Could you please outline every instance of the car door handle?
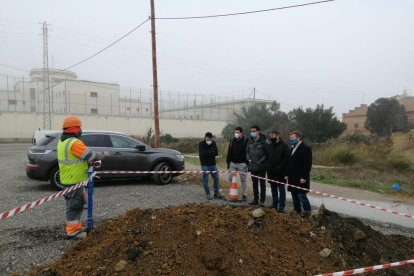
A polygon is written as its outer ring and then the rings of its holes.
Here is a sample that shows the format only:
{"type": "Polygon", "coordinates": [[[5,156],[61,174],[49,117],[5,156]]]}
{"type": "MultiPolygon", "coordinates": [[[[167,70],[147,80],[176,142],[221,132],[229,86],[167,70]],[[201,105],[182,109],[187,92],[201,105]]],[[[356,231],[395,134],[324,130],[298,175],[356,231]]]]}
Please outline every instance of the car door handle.
{"type": "Polygon", "coordinates": [[[114,152],[113,155],[121,155],[121,152],[114,152]]]}

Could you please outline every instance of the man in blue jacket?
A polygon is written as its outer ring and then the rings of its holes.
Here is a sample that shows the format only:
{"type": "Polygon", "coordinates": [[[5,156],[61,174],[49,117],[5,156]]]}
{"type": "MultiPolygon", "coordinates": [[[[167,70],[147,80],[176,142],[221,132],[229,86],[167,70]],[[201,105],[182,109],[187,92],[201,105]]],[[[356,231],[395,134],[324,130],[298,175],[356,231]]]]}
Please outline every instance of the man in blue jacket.
{"type": "Polygon", "coordinates": [[[209,186],[208,182],[209,174],[212,176],[214,183],[214,198],[219,199],[223,198],[219,191],[219,178],[217,170],[216,161],[216,157],[218,154],[218,150],[215,141],[213,141],[213,136],[211,132],[206,132],[204,140],[199,143],[199,155],[202,171],[217,171],[212,173],[203,173],[203,186],[208,200],[212,200],[213,198],[211,195],[209,186]]]}

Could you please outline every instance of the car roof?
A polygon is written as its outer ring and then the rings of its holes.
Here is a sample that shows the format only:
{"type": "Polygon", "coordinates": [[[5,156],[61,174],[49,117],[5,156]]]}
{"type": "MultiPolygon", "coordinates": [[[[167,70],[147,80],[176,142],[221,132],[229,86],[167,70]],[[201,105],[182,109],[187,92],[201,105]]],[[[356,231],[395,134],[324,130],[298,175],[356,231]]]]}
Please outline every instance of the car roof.
{"type": "MultiPolygon", "coordinates": [[[[82,133],[85,134],[100,134],[98,133],[107,134],[114,134],[125,135],[130,136],[124,133],[114,131],[110,131],[94,130],[82,130],[82,133]]],[[[62,131],[47,131],[49,132],[45,133],[47,135],[62,134],[62,131]]]]}

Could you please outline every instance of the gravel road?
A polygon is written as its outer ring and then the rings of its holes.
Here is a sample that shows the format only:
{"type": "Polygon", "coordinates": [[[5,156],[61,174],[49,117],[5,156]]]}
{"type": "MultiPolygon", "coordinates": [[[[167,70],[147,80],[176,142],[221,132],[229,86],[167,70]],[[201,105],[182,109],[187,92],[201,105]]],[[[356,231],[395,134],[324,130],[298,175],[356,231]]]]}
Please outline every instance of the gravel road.
{"type": "MultiPolygon", "coordinates": [[[[64,235],[64,201],[61,197],[40,206],[0,222],[0,275],[7,275],[13,272],[23,272],[33,265],[45,263],[59,257],[63,252],[73,241],[66,239],[64,235]]],[[[94,214],[95,224],[124,213],[128,210],[135,208],[157,208],[190,203],[197,203],[206,202],[202,187],[188,184],[182,176],[183,180],[164,186],[160,186],[141,180],[125,182],[98,183],[95,190],[94,203],[94,214]]],[[[28,179],[25,174],[26,152],[30,145],[26,144],[2,144],[0,148],[0,213],[39,199],[56,192],[49,183],[28,179]]],[[[390,224],[384,225],[379,223],[367,221],[378,229],[390,234],[403,234],[408,235],[412,234],[413,230],[390,224]]],[[[287,206],[291,209],[291,203],[288,198],[287,206]]],[[[266,202],[270,202],[270,194],[266,202]]],[[[222,201],[215,200],[220,205],[222,201]]]]}

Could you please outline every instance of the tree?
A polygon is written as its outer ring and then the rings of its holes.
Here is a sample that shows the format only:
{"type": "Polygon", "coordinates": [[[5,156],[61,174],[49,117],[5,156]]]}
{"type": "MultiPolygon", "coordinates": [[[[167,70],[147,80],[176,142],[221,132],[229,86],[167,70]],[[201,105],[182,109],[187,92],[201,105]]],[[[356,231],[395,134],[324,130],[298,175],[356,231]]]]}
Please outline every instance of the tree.
{"type": "Polygon", "coordinates": [[[395,98],[379,98],[373,103],[368,107],[367,114],[367,119],[365,123],[365,127],[372,133],[380,137],[389,138],[393,132],[407,131],[409,128],[407,117],[404,106],[399,103],[395,98]]]}
{"type": "Polygon", "coordinates": [[[226,125],[222,131],[223,138],[231,139],[233,136],[234,127],[238,126],[242,127],[244,132],[247,134],[251,126],[256,124],[261,127],[262,132],[265,132],[271,129],[276,129],[281,131],[282,135],[288,134],[284,132],[287,127],[285,126],[289,124],[289,119],[287,114],[280,110],[280,104],[275,101],[269,106],[271,107],[266,107],[266,104],[256,104],[249,107],[243,107],[240,113],[234,113],[234,120],[230,123],[226,125]]]}
{"type": "Polygon", "coordinates": [[[333,107],[325,109],[323,104],[321,105],[317,105],[315,109],[309,108],[303,109],[302,107],[296,108],[289,112],[289,117],[291,121],[294,128],[304,133],[304,134],[310,141],[320,143],[325,141],[331,138],[336,138],[340,136],[346,129],[346,125],[338,120],[335,115],[333,111],[333,107]]]}

